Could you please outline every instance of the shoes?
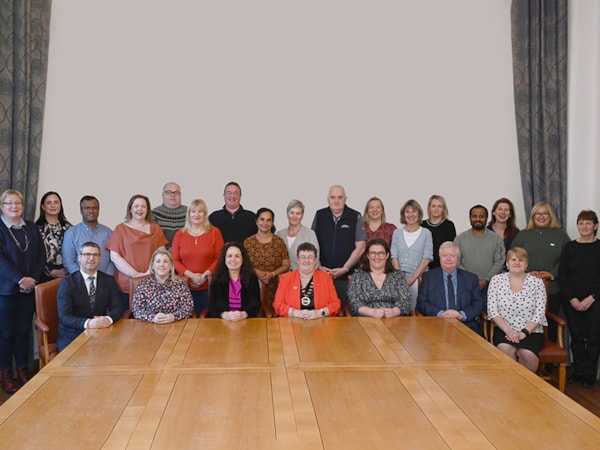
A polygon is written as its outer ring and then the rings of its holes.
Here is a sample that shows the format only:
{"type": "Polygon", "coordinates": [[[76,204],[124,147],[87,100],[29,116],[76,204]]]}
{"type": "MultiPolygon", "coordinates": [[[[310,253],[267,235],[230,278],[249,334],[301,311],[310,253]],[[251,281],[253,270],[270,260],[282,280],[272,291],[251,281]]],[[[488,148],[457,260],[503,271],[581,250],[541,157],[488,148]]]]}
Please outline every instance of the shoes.
{"type": "Polygon", "coordinates": [[[586,378],[585,374],[581,372],[575,372],[569,376],[567,382],[568,380],[568,383],[572,384],[584,381],[586,378]]]}
{"type": "Polygon", "coordinates": [[[19,386],[13,377],[11,369],[5,369],[1,371],[1,379],[2,389],[7,393],[12,394],[18,391],[19,386]]]}
{"type": "Polygon", "coordinates": [[[17,381],[21,384],[21,386],[25,385],[31,378],[32,377],[27,367],[28,366],[22,366],[16,368],[17,381]]]}
{"type": "Polygon", "coordinates": [[[594,376],[588,375],[587,375],[583,381],[583,387],[586,388],[590,388],[594,385],[596,380],[595,380],[594,376]]]}

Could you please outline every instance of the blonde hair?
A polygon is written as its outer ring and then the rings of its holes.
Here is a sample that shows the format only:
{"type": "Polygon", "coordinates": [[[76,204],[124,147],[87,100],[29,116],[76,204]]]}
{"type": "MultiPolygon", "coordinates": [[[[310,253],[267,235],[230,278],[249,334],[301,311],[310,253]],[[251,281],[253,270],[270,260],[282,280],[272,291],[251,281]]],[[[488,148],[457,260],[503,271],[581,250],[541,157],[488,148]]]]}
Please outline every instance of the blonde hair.
{"type": "Polygon", "coordinates": [[[204,220],[202,224],[203,228],[208,231],[212,228],[208,218],[208,209],[206,203],[203,199],[193,199],[188,207],[186,214],[186,222],[184,227],[180,230],[184,233],[190,231],[192,227],[191,224],[191,213],[192,209],[199,209],[205,213],[204,220]]]}
{"type": "Polygon", "coordinates": [[[551,205],[547,202],[538,202],[532,207],[527,228],[529,230],[536,228],[534,220],[535,215],[540,208],[545,207],[548,211],[551,220],[548,228],[553,229],[561,228],[556,216],[551,205]]]}
{"type": "Polygon", "coordinates": [[[527,264],[529,261],[528,253],[524,248],[520,247],[514,247],[507,252],[506,257],[507,262],[513,256],[519,259],[524,260],[527,264]]]}
{"type": "Polygon", "coordinates": [[[370,223],[370,219],[368,215],[369,204],[374,201],[378,201],[380,204],[382,210],[381,221],[382,224],[386,223],[385,209],[383,203],[381,199],[375,196],[374,196],[367,200],[364,210],[363,215],[363,220],[368,226],[370,223]]]}
{"type": "Polygon", "coordinates": [[[171,266],[170,275],[170,279],[173,280],[179,279],[175,273],[174,266],[174,262],[173,258],[171,254],[168,250],[162,248],[158,248],[160,249],[155,250],[150,260],[149,269],[152,275],[156,276],[153,266],[156,257],[160,255],[166,255],[170,262],[171,266]]]}

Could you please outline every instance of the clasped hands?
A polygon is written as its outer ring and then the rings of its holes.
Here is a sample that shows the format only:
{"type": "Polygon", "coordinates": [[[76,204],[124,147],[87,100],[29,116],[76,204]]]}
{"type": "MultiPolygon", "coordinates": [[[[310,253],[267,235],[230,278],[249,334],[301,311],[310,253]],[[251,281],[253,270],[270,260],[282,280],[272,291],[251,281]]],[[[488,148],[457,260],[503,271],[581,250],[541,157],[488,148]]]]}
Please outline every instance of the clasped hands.
{"type": "Polygon", "coordinates": [[[582,312],[588,310],[595,300],[591,295],[586,296],[583,300],[576,299],[578,298],[573,298],[569,301],[572,307],[576,310],[582,312]]]}
{"type": "Polygon", "coordinates": [[[445,310],[442,314],[441,317],[449,319],[453,319],[462,320],[463,316],[460,312],[452,309],[447,309],[449,310],[445,310]]]}
{"type": "Polygon", "coordinates": [[[87,326],[89,328],[107,328],[112,325],[112,322],[108,317],[104,316],[94,316],[93,318],[88,321],[87,326]]]}
{"type": "Polygon", "coordinates": [[[304,309],[294,309],[292,312],[292,317],[296,318],[305,319],[309,320],[318,318],[323,317],[321,311],[322,310],[318,310],[312,309],[314,310],[304,309]]]}
{"type": "Polygon", "coordinates": [[[257,277],[261,283],[265,284],[265,285],[269,283],[274,277],[274,272],[269,272],[258,270],[257,271],[257,277]]]}
{"type": "Polygon", "coordinates": [[[514,343],[518,343],[527,336],[521,331],[513,329],[510,329],[506,334],[505,336],[507,340],[514,343]],[[523,335],[523,337],[520,336],[523,335]]]}
{"type": "Polygon", "coordinates": [[[175,316],[171,313],[158,313],[153,317],[153,322],[159,324],[163,324],[170,323],[175,321],[175,316]]]}

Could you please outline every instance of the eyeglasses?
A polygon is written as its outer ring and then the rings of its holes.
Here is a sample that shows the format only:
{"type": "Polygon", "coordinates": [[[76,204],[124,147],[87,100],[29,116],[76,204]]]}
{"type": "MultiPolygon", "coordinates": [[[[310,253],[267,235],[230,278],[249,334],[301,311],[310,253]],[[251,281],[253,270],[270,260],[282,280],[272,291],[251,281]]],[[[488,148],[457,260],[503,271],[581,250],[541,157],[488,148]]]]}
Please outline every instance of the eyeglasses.
{"type": "Polygon", "coordinates": [[[300,255],[302,256],[298,256],[298,260],[305,261],[311,261],[315,259],[315,256],[313,255],[300,255]]]}
{"type": "Polygon", "coordinates": [[[4,202],[2,203],[3,205],[11,207],[12,206],[22,206],[23,204],[23,202],[22,202],[16,201],[18,202],[4,202]]]}
{"type": "Polygon", "coordinates": [[[368,252],[368,256],[373,257],[377,257],[381,258],[386,256],[386,252],[381,252],[381,251],[379,252],[368,252]]]}
{"type": "Polygon", "coordinates": [[[239,196],[242,194],[236,191],[226,191],[225,194],[227,196],[239,196]]]}
{"type": "Polygon", "coordinates": [[[98,258],[100,257],[100,253],[80,253],[80,254],[82,257],[87,259],[92,258],[98,258]]]}
{"type": "Polygon", "coordinates": [[[172,191],[168,190],[163,192],[169,196],[177,196],[181,195],[181,192],[179,191],[172,191]]]}
{"type": "Polygon", "coordinates": [[[539,217],[547,217],[551,215],[547,212],[538,212],[534,214],[534,216],[539,217]]]}

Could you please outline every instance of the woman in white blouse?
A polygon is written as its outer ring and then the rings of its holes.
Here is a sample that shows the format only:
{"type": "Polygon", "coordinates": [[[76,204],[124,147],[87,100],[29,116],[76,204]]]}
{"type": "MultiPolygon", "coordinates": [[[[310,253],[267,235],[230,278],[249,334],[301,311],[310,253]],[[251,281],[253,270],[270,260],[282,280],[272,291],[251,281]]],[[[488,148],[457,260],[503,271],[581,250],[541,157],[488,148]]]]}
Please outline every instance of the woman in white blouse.
{"type": "Polygon", "coordinates": [[[493,321],[495,327],[493,341],[497,348],[532,371],[536,371],[539,363],[538,354],[544,344],[543,326],[547,326],[546,313],[546,290],[542,279],[527,273],[528,255],[526,250],[518,246],[508,251],[506,261],[508,272],[499,274],[492,277],[488,289],[488,318],[493,321]]]}

